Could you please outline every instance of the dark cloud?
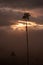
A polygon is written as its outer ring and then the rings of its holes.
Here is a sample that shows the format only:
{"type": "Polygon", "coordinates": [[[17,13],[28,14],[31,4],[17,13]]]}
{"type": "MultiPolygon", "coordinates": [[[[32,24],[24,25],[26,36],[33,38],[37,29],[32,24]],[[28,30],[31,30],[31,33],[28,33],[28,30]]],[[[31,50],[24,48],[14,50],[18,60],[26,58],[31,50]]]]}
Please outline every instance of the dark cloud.
{"type": "Polygon", "coordinates": [[[8,11],[10,12],[2,11],[4,12],[0,11],[0,26],[7,26],[12,24],[16,22],[16,20],[20,19],[20,15],[22,15],[20,13],[16,13],[15,11],[15,13],[8,11]],[[11,23],[11,21],[12,21],[12,22],[11,23]]]}
{"type": "MultiPolygon", "coordinates": [[[[17,20],[22,20],[23,13],[13,12],[9,11],[5,11],[1,12],[0,10],[0,26],[9,26],[17,22],[19,21],[17,20]]],[[[39,24],[43,24],[43,16],[34,17],[30,16],[30,21],[31,21],[35,22],[39,24]]],[[[35,14],[34,13],[34,15],[35,15],[35,14]]]]}
{"type": "Polygon", "coordinates": [[[33,18],[35,17],[30,17],[30,21],[34,22],[38,24],[42,24],[43,26],[43,16],[39,16],[41,17],[33,18]]]}
{"type": "Polygon", "coordinates": [[[0,26],[8,26],[14,24],[12,23],[16,23],[19,19],[22,19],[23,13],[18,12],[14,11],[14,13],[11,8],[11,11],[9,7],[9,10],[5,10],[8,8],[4,9],[3,8],[1,9],[0,10],[0,26]]]}
{"type": "Polygon", "coordinates": [[[39,7],[43,7],[43,0],[0,0],[0,4],[4,4],[4,6],[8,6],[18,8],[34,8],[39,7]]]}
{"type": "Polygon", "coordinates": [[[16,12],[16,11],[15,12],[13,11],[15,9],[19,10],[19,9],[21,9],[25,11],[26,8],[28,11],[31,12],[31,14],[34,14],[32,17],[30,17],[30,20],[32,20],[32,21],[36,21],[36,22],[38,21],[43,23],[43,15],[42,15],[43,14],[43,8],[42,7],[43,7],[43,0],[0,0],[0,8],[2,8],[5,7],[5,9],[0,9],[0,26],[3,26],[3,25],[10,25],[13,24],[13,20],[15,22],[15,20],[19,20],[19,19],[22,19],[23,13],[22,13],[19,11],[19,12],[16,12]],[[34,15],[39,16],[37,17],[37,21],[35,17],[33,17],[34,15]],[[29,8],[31,10],[33,9],[33,12],[32,11],[29,11],[29,8]],[[10,8],[13,8],[10,10],[10,8]],[[7,8],[9,8],[9,10],[7,8]],[[33,8],[35,8],[35,10],[33,8]],[[38,8],[40,8],[39,10],[38,8]],[[39,7],[37,8],[37,7],[39,7]],[[41,13],[39,14],[39,13],[41,13]],[[41,10],[42,9],[42,10],[41,10]],[[37,11],[38,10],[38,11],[37,11]],[[11,22],[12,21],[12,22],[11,22]]]}
{"type": "MultiPolygon", "coordinates": [[[[22,20],[23,13],[18,12],[6,11],[2,11],[4,10],[0,11],[0,26],[9,26],[16,23],[17,22],[19,21],[17,20],[22,20]]],[[[30,21],[35,22],[39,24],[43,24],[43,16],[41,15],[42,11],[41,14],[39,11],[40,15],[37,13],[39,12],[33,13],[34,15],[32,16],[30,16],[30,21]],[[39,16],[38,17],[33,17],[35,14],[35,16],[39,16]],[[37,14],[38,15],[36,15],[36,14],[37,14]]]]}

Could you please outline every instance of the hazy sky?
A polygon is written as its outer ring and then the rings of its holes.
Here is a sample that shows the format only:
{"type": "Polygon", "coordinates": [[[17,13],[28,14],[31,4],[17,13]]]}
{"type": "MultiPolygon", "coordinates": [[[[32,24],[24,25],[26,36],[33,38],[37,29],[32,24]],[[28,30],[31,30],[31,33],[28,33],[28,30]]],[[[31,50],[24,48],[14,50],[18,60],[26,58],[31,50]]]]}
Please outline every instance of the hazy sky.
{"type": "MultiPolygon", "coordinates": [[[[12,51],[16,51],[14,52],[18,55],[24,56],[24,53],[26,56],[25,52],[26,54],[26,40],[25,31],[19,31],[16,29],[17,30],[12,30],[10,26],[13,24],[15,24],[18,20],[22,20],[22,15],[23,17],[24,12],[27,12],[31,14],[30,19],[30,21],[34,22],[38,24],[43,25],[43,0],[0,0],[0,56],[10,55],[11,50],[12,51]]],[[[36,51],[36,53],[38,55],[37,53],[41,53],[43,54],[43,52],[41,52],[41,51],[43,48],[42,49],[43,43],[43,29],[41,30],[35,30],[37,29],[33,30],[31,28],[30,32],[27,33],[30,33],[30,37],[29,35],[30,39],[29,37],[30,41],[29,39],[30,43],[31,52],[34,56],[36,51]],[[40,52],[39,51],[40,47],[41,48],[40,52]],[[38,52],[37,50],[38,48],[38,52]]],[[[40,54],[39,55],[40,57],[40,54]]]]}
{"type": "Polygon", "coordinates": [[[38,22],[43,23],[43,0],[0,0],[0,18],[1,16],[0,21],[0,25],[9,25],[13,23],[13,22],[10,21],[15,20],[22,19],[23,13],[25,13],[21,11],[29,11],[29,12],[31,15],[30,20],[32,20],[38,22]],[[19,11],[18,12],[18,10],[19,10],[19,11]],[[36,17],[37,17],[37,18],[36,19],[36,17]]]}

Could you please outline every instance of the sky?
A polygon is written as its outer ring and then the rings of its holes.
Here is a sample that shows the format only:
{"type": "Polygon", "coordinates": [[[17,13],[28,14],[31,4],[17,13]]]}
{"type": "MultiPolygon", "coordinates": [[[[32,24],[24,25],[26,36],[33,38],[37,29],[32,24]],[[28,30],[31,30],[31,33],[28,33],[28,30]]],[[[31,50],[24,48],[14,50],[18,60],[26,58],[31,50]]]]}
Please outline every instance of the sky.
{"type": "Polygon", "coordinates": [[[43,51],[42,53],[43,49],[42,51],[43,48],[43,0],[0,0],[0,57],[3,57],[10,56],[10,54],[12,51],[16,51],[15,52],[18,57],[26,57],[26,35],[25,37],[26,31],[20,30],[19,31],[17,27],[16,30],[14,29],[13,28],[15,28],[16,22],[17,24],[19,20],[22,20],[22,17],[26,11],[27,12],[30,13],[31,17],[30,15],[30,22],[34,22],[32,23],[36,22],[34,23],[38,25],[36,26],[34,30],[34,27],[29,29],[28,27],[28,31],[29,37],[28,35],[29,39],[30,45],[29,43],[30,47],[29,45],[31,55],[33,60],[37,58],[36,57],[37,55],[38,58],[37,59],[42,58],[40,55],[40,54],[43,55],[43,51]],[[14,27],[12,28],[12,25],[14,25],[14,27]],[[41,24],[42,26],[40,26],[41,24]]]}
{"type": "Polygon", "coordinates": [[[31,15],[31,16],[30,20],[37,21],[35,22],[43,23],[43,0],[0,0],[0,18],[1,16],[0,20],[0,22],[1,20],[0,25],[9,25],[13,23],[14,22],[10,22],[11,20],[15,20],[22,19],[23,13],[25,13],[21,11],[28,11],[31,15]],[[36,17],[37,17],[37,18],[36,19],[36,17]],[[2,18],[3,18],[3,19],[2,20],[2,18]]]}

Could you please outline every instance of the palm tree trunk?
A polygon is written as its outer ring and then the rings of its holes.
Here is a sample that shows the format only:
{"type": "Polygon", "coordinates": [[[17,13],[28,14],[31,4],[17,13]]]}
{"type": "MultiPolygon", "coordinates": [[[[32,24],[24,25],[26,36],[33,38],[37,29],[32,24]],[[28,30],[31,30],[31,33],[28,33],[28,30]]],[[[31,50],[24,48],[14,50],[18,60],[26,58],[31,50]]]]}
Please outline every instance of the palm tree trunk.
{"type": "Polygon", "coordinates": [[[27,48],[27,65],[29,65],[29,54],[28,51],[29,53],[28,49],[29,51],[28,46],[28,32],[27,21],[26,22],[26,36],[27,48]]]}

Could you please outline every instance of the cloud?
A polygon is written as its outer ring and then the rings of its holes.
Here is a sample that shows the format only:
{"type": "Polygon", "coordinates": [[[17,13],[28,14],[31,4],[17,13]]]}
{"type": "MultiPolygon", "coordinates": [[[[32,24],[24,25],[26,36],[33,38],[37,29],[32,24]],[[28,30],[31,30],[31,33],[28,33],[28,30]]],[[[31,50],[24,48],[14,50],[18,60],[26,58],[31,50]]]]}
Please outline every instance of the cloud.
{"type": "Polygon", "coordinates": [[[15,21],[16,23],[16,20],[22,19],[23,13],[27,11],[28,12],[31,14],[30,20],[33,21],[39,22],[38,21],[42,23],[43,23],[43,0],[38,1],[40,0],[0,0],[0,26],[6,25],[5,26],[13,24],[15,21]]]}
{"type": "Polygon", "coordinates": [[[25,12],[29,12],[31,15],[30,20],[33,21],[37,22],[38,23],[43,23],[43,9],[42,8],[38,8],[29,10],[30,9],[26,10],[22,9],[17,9],[6,7],[1,7],[0,10],[0,26],[9,26],[21,19],[22,21],[22,17],[24,13],[25,12]]]}
{"type": "Polygon", "coordinates": [[[3,6],[4,5],[5,6],[17,8],[28,8],[26,9],[32,8],[43,7],[43,0],[0,0],[0,2],[2,5],[3,6]]]}

